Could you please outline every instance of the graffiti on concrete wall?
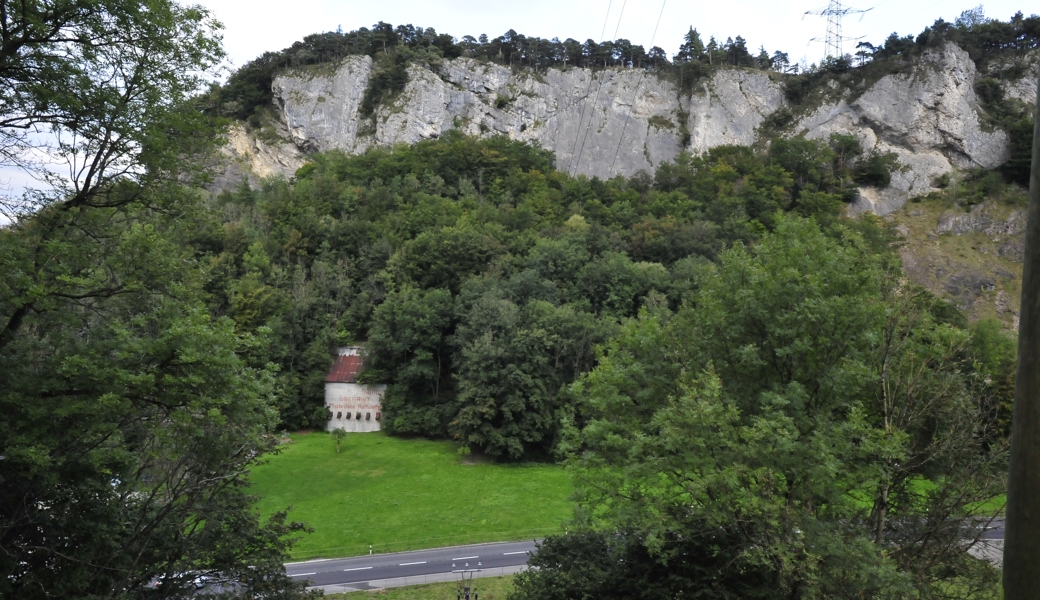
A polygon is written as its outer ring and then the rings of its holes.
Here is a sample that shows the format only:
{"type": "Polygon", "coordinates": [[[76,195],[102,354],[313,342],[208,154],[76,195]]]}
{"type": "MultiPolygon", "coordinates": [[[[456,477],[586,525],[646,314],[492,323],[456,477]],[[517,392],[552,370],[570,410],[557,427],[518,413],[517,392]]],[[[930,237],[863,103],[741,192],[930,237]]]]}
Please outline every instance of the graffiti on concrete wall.
{"type": "Polygon", "coordinates": [[[330,412],[329,430],[338,428],[351,432],[360,432],[377,431],[381,429],[380,422],[382,417],[381,398],[385,386],[366,386],[354,383],[326,383],[326,405],[330,412]]]}

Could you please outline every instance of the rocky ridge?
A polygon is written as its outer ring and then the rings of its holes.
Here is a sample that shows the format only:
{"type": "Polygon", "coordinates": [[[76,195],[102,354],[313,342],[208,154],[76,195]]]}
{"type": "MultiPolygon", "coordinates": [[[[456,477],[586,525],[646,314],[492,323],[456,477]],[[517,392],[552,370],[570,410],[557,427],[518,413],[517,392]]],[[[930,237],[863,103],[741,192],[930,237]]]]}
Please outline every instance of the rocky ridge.
{"type": "Polygon", "coordinates": [[[378,108],[368,131],[360,127],[359,110],[372,63],[369,57],[351,57],[332,77],[282,76],[274,81],[275,100],[295,146],[316,150],[338,149],[357,154],[369,147],[411,143],[435,137],[452,128],[476,136],[500,134],[537,143],[556,152],[558,168],[597,177],[633,174],[640,170],[651,172],[661,163],[674,157],[683,149],[680,128],[689,112],[696,124],[689,148],[699,152],[725,143],[754,143],[756,127],[782,104],[782,89],[764,73],[736,71],[719,73],[701,95],[681,97],[674,85],[638,70],[550,69],[541,74],[513,73],[507,68],[463,58],[446,62],[437,72],[413,65],[404,92],[392,103],[378,108]]]}
{"type": "Polygon", "coordinates": [[[920,63],[912,72],[886,75],[858,97],[826,104],[799,121],[794,130],[811,138],[825,138],[832,133],[850,133],[858,137],[863,147],[883,153],[895,153],[900,167],[893,172],[891,185],[882,190],[864,188],[851,210],[887,214],[901,207],[908,198],[935,191],[933,184],[936,178],[957,168],[995,168],[1008,159],[1008,137],[1003,131],[986,131],[981,122],[979,101],[974,91],[974,82],[978,74],[975,65],[966,52],[949,42],[941,50],[924,52],[920,63]]]}
{"type": "MultiPolygon", "coordinates": [[[[405,90],[391,102],[378,107],[371,119],[360,119],[359,109],[374,68],[370,57],[347,57],[335,69],[301,70],[280,75],[273,82],[277,135],[264,141],[242,129],[233,130],[225,154],[233,165],[221,180],[276,175],[291,176],[310,152],[337,149],[356,154],[373,147],[429,140],[453,128],[478,137],[499,134],[537,143],[555,152],[558,169],[601,178],[653,170],[682,151],[699,153],[724,144],[754,145],[768,117],[786,106],[782,78],[766,72],[736,68],[720,70],[691,92],[682,92],[673,83],[641,70],[548,69],[542,72],[519,71],[466,58],[451,59],[434,69],[411,65],[405,90]]],[[[952,44],[925,53],[913,68],[883,77],[860,94],[836,89],[833,98],[802,114],[785,133],[823,139],[835,132],[856,134],[865,149],[897,155],[891,186],[883,190],[864,188],[851,210],[889,214],[904,205],[909,198],[933,192],[936,178],[957,168],[996,167],[1008,157],[1008,138],[1002,131],[987,129],[973,85],[979,73],[967,53],[952,44]]],[[[1025,82],[1006,82],[1007,94],[1031,102],[1025,82]]]]}
{"type": "Polygon", "coordinates": [[[900,249],[904,271],[909,279],[959,307],[972,321],[987,317],[999,318],[1009,330],[1017,330],[1018,324],[1026,217],[1026,212],[1019,199],[1010,204],[993,199],[967,209],[952,205],[944,198],[931,198],[920,202],[910,203],[887,217],[903,240],[900,249]]]}

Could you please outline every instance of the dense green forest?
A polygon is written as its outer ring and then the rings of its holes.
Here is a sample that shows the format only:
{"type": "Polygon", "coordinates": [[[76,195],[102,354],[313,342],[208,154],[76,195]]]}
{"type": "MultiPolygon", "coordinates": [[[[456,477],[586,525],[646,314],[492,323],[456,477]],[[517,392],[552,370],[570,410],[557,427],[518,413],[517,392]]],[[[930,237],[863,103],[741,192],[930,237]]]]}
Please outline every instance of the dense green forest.
{"type": "MultiPolygon", "coordinates": [[[[833,237],[855,231],[874,252],[891,255],[891,237],[876,219],[841,219],[846,195],[858,182],[885,185],[889,173],[884,159],[863,153],[853,137],[836,135],[827,142],[775,139],[766,153],[743,147],[719,147],[700,157],[683,155],[654,174],[605,181],[574,178],[554,169],[551,153],[503,138],[473,139],[452,132],[442,139],[350,157],[336,151],[316,156],[291,182],[273,180],[256,191],[247,187],[212,198],[210,217],[188,240],[206,266],[213,308],[266,339],[264,358],[278,364],[282,423],[287,429],[322,425],[327,418],[321,400],[324,373],[336,345],[364,344],[369,355],[368,381],[387,383],[384,425],[394,435],[452,436],[464,445],[501,458],[548,456],[558,447],[563,425],[584,419],[568,385],[597,364],[595,348],[616,336],[624,322],[644,311],[677,311],[688,302],[720,251],[736,244],[752,245],[786,213],[810,219],[833,237]]],[[[955,310],[936,300],[933,307],[944,321],[966,326],[955,310]]]]}
{"type": "Polygon", "coordinates": [[[844,135],[821,141],[775,138],[766,150],[721,146],[700,157],[682,155],[648,175],[602,181],[556,172],[550,152],[501,137],[478,139],[452,132],[437,140],[350,156],[335,151],[318,155],[292,179],[212,197],[208,216],[185,241],[206,268],[210,307],[265,341],[253,359],[275,363],[283,427],[323,426],[322,378],[336,344],[364,344],[368,358],[367,381],[386,383],[383,427],[394,435],[444,437],[502,460],[563,458],[579,480],[578,534],[549,539],[534,561],[541,568],[520,578],[517,598],[802,597],[921,597],[966,586],[983,598],[995,587],[995,569],[963,552],[956,540],[973,535],[968,517],[1000,509],[991,502],[1003,491],[1009,411],[1013,395],[1014,341],[995,320],[969,324],[955,307],[906,281],[889,228],[879,218],[843,218],[845,192],[860,181],[884,186],[888,166],[844,135]]]}
{"type": "Polygon", "coordinates": [[[290,545],[306,526],[288,521],[283,511],[261,519],[248,488],[247,471],[275,446],[274,372],[266,363],[249,360],[259,340],[211,311],[203,285],[206,276],[183,240],[200,208],[201,158],[213,147],[221,124],[199,112],[195,99],[224,57],[216,23],[205,9],[169,1],[90,0],[0,1],[0,164],[42,184],[22,194],[0,192],[0,596],[6,600],[60,598],[120,599],[198,597],[197,582],[230,584],[240,598],[302,598],[312,596],[284,573],[290,545]]]}
{"type": "Polygon", "coordinates": [[[811,217],[824,229],[861,228],[881,253],[892,243],[878,223],[838,219],[859,185],[888,186],[894,157],[864,151],[853,136],[833,135],[826,144],[781,135],[802,104],[835,85],[861,90],[884,75],[903,70],[926,51],[951,41],[966,50],[981,70],[976,87],[990,123],[1011,135],[1011,159],[997,171],[968,171],[952,192],[966,206],[999,193],[1005,185],[1027,185],[1033,118],[1025,103],[1005,98],[999,81],[1024,75],[1023,53],[1040,47],[1040,17],[1017,14],[1007,21],[986,18],[981,7],[963,12],[953,24],[940,19],[916,36],[891,35],[879,47],[863,41],[854,53],[801,69],[780,52],[750,54],[743,39],[704,42],[693,27],[671,59],[658,47],[647,52],[625,40],[604,43],[532,39],[512,31],[496,38],[455,37],[411,25],[388,25],[311,35],[283,51],[268,53],[243,67],[205,100],[215,113],[252,120],[270,104],[271,82],[277,71],[335,62],[348,55],[369,55],[377,64],[361,110],[365,115],[405,86],[409,62],[430,65],[461,56],[523,69],[564,68],[647,68],[686,84],[725,66],[782,71],[788,104],[768,119],[756,148],[718,148],[701,157],[683,156],[652,173],[604,181],[570,177],[555,170],[551,153],[496,138],[480,141],[449,134],[444,139],[351,157],[333,152],[316,156],[289,181],[267,181],[258,189],[243,188],[211,200],[213,216],[190,242],[208,265],[213,306],[248,330],[262,332],[270,341],[264,356],[279,366],[282,426],[295,428],[322,424],[321,376],[335,344],[364,343],[370,354],[368,380],[388,383],[386,428],[395,434],[449,436],[499,457],[547,456],[559,445],[561,424],[580,419],[568,385],[596,364],[595,348],[613,337],[622,323],[649,305],[678,310],[696,287],[699,274],[733,243],[754,244],[783,211],[811,217]]]}
{"type": "Polygon", "coordinates": [[[843,228],[823,229],[800,217],[778,216],[774,227],[750,246],[738,245],[720,252],[714,264],[697,278],[697,288],[679,311],[649,310],[627,322],[601,353],[599,364],[572,388],[588,418],[568,436],[570,463],[578,481],[580,535],[551,538],[531,562],[538,567],[520,576],[519,598],[995,598],[997,570],[964,552],[963,544],[977,535],[969,520],[999,511],[1007,457],[998,417],[1000,385],[1007,394],[1014,347],[992,323],[966,330],[952,323],[936,299],[907,283],[885,255],[876,251],[862,233],[843,228]]]}

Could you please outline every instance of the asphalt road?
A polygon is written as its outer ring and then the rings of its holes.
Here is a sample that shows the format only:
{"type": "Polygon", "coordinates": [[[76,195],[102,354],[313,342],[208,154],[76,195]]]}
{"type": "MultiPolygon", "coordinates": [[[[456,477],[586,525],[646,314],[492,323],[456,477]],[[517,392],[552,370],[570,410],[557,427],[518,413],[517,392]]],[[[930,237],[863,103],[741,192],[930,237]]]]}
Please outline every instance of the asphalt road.
{"type": "MultiPolygon", "coordinates": [[[[534,541],[491,543],[396,553],[368,555],[358,557],[335,559],[326,559],[286,564],[287,573],[295,579],[306,580],[308,586],[320,586],[361,583],[376,580],[451,573],[524,565],[536,549],[534,541]]],[[[1002,540],[1004,536],[1004,519],[995,519],[980,537],[984,540],[1002,540]]]]}
{"type": "Polygon", "coordinates": [[[1000,518],[998,519],[994,519],[985,530],[981,536],[981,540],[1003,540],[1004,538],[1005,518],[1000,518]]]}
{"type": "Polygon", "coordinates": [[[492,543],[387,554],[380,554],[338,559],[328,559],[286,564],[287,574],[298,580],[306,580],[308,586],[321,586],[357,583],[375,580],[448,573],[524,565],[535,550],[535,541],[492,543]]]}

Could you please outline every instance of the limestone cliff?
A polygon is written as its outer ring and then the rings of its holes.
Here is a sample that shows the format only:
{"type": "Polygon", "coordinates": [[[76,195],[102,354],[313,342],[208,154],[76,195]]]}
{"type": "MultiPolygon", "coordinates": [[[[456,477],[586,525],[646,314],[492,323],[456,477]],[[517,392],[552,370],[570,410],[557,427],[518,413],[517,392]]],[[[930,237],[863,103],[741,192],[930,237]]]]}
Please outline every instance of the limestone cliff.
{"type": "Polygon", "coordinates": [[[233,189],[244,179],[254,186],[259,179],[277,176],[290,176],[306,162],[306,155],[293,145],[285,142],[284,137],[287,133],[283,127],[278,127],[281,137],[267,136],[266,140],[249,132],[243,124],[236,123],[228,128],[226,142],[220,150],[220,168],[216,169],[216,174],[210,186],[214,189],[233,189]]]}
{"type": "Polygon", "coordinates": [[[855,134],[865,148],[897,155],[900,168],[894,172],[891,185],[883,190],[863,189],[853,210],[887,214],[903,206],[908,198],[933,191],[932,182],[939,176],[956,168],[995,168],[1008,159],[1008,137],[1003,131],[986,131],[981,124],[979,103],[974,90],[976,67],[966,52],[952,44],[946,44],[941,50],[924,52],[919,64],[909,72],[885,76],[859,96],[826,104],[799,121],[795,130],[811,138],[825,138],[834,132],[855,134]]]}
{"type": "MultiPolygon", "coordinates": [[[[353,55],[332,68],[286,72],[274,79],[275,134],[262,139],[234,130],[228,152],[240,169],[256,176],[291,175],[309,152],[337,149],[356,154],[370,147],[418,142],[455,128],[476,136],[500,134],[537,143],[555,152],[558,169],[603,178],[652,170],[684,150],[699,154],[721,144],[756,144],[767,119],[783,107],[800,115],[780,134],[824,138],[835,132],[856,134],[865,149],[896,154],[898,164],[889,187],[883,190],[863,189],[852,210],[887,214],[903,206],[909,198],[930,193],[936,178],[956,168],[999,166],[1008,157],[1008,137],[1004,132],[987,128],[974,88],[977,70],[968,54],[952,44],[924,53],[915,66],[883,77],[856,94],[835,84],[830,98],[814,106],[786,107],[783,77],[751,69],[723,69],[685,93],[671,82],[640,70],[549,69],[541,72],[519,71],[466,58],[448,60],[436,67],[409,66],[407,87],[392,101],[379,106],[369,119],[358,114],[373,71],[372,58],[353,55]]],[[[1033,103],[1025,80],[1005,83],[1006,94],[1033,103]]]]}
{"type": "Polygon", "coordinates": [[[463,58],[445,62],[437,71],[411,65],[406,89],[392,103],[378,107],[370,127],[358,114],[372,65],[370,57],[350,57],[332,75],[288,74],[274,81],[274,97],[294,145],[307,150],[341,149],[353,154],[374,145],[383,146],[431,139],[452,128],[474,135],[504,134],[516,139],[537,142],[556,153],[558,168],[592,176],[630,175],[641,170],[651,172],[662,162],[674,158],[683,147],[682,130],[689,118],[692,133],[687,150],[702,151],[721,144],[753,144],[757,125],[782,105],[782,88],[765,73],[735,70],[719,72],[699,93],[682,96],[673,84],[639,70],[550,69],[543,73],[514,73],[504,67],[463,58]]]}

